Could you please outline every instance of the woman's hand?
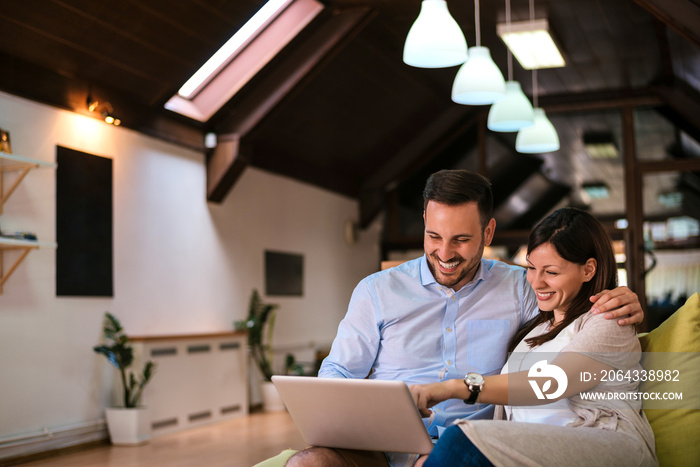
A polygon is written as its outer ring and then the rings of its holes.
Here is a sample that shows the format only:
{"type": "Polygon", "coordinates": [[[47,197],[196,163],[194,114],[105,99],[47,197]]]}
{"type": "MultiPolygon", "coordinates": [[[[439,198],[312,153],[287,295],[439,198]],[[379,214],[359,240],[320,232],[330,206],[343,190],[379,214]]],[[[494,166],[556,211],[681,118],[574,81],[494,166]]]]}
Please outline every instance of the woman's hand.
{"type": "Polygon", "coordinates": [[[420,412],[423,417],[428,417],[432,414],[429,408],[445,400],[458,397],[457,393],[460,385],[465,386],[461,379],[456,379],[437,383],[418,385],[414,385],[408,386],[414,401],[420,412]]]}

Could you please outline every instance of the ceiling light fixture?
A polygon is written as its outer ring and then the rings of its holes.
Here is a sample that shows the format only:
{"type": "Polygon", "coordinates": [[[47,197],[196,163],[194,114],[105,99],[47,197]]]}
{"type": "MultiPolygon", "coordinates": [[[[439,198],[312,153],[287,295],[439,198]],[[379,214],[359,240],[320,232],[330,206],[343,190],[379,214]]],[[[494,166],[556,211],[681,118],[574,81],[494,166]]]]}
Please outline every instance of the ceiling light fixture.
{"type": "Polygon", "coordinates": [[[504,98],[494,103],[489,112],[487,123],[487,127],[491,130],[497,132],[515,132],[534,124],[534,113],[532,105],[523,92],[519,82],[510,80],[505,83],[506,94],[504,98]]]}
{"type": "Polygon", "coordinates": [[[458,24],[450,14],[445,0],[422,0],[419,16],[409,30],[404,46],[403,61],[410,66],[425,68],[438,68],[455,66],[464,63],[467,59],[467,43],[463,33],[458,24]]]}
{"type": "MultiPolygon", "coordinates": [[[[534,122],[532,126],[522,128],[518,133],[516,137],[516,150],[521,153],[526,153],[530,154],[552,152],[560,149],[560,143],[556,130],[545,114],[544,110],[538,107],[537,69],[532,69],[533,93],[534,108],[533,109],[534,122]]],[[[534,5],[533,0],[530,0],[529,4],[530,10],[530,19],[534,22],[534,5]]]]}
{"type": "Polygon", "coordinates": [[[95,111],[95,110],[99,104],[99,102],[95,101],[94,102],[90,96],[88,96],[87,100],[88,110],[91,112],[95,111]]]}
{"type": "Polygon", "coordinates": [[[515,56],[523,68],[528,69],[556,68],[565,66],[565,61],[554,40],[550,33],[548,19],[540,19],[513,23],[497,24],[497,34],[504,42],[508,48],[515,56]]]}
{"type": "Polygon", "coordinates": [[[669,191],[667,192],[663,192],[658,194],[657,199],[658,203],[670,209],[677,209],[682,206],[683,198],[683,193],[679,191],[669,191]]]}
{"type": "Polygon", "coordinates": [[[616,229],[623,230],[628,228],[629,224],[628,220],[625,218],[620,218],[615,221],[614,225],[616,229]]]}
{"type": "MultiPolygon", "coordinates": [[[[532,106],[530,102],[523,92],[520,83],[513,80],[512,63],[512,55],[510,49],[507,48],[508,68],[508,81],[505,82],[505,97],[494,103],[490,109],[487,122],[487,126],[490,130],[498,132],[515,132],[525,127],[533,125],[534,121],[534,115],[532,106]]],[[[510,24],[510,0],[506,0],[506,24],[510,24]]]]}
{"type": "Polygon", "coordinates": [[[121,124],[121,120],[113,115],[113,110],[112,105],[108,102],[100,102],[92,98],[91,92],[89,92],[86,101],[87,107],[89,112],[93,112],[98,111],[106,123],[118,126],[121,124]]]}
{"type": "Polygon", "coordinates": [[[582,188],[591,200],[602,199],[606,199],[610,197],[610,190],[607,184],[603,182],[589,182],[582,184],[582,188]]]}
{"type": "Polygon", "coordinates": [[[534,122],[532,126],[525,127],[519,131],[516,137],[516,150],[521,153],[534,154],[552,152],[557,151],[560,147],[559,139],[556,130],[546,115],[543,109],[536,107],[533,110],[534,122]]]}
{"type": "Polygon", "coordinates": [[[458,104],[473,105],[484,105],[491,104],[504,97],[506,92],[505,81],[501,72],[493,61],[488,48],[481,46],[479,7],[479,0],[475,0],[475,12],[476,46],[468,48],[468,59],[460,68],[453,83],[452,94],[452,100],[458,104]]]}
{"type": "Polygon", "coordinates": [[[586,152],[592,159],[614,159],[618,158],[619,152],[612,133],[608,132],[588,132],[583,134],[583,141],[586,152]]]}

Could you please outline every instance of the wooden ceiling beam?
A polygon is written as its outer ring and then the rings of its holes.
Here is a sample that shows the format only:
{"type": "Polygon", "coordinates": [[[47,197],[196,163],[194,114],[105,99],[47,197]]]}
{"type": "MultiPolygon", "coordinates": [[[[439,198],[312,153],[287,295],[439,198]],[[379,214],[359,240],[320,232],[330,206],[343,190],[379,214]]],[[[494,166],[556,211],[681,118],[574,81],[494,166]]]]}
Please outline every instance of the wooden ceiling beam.
{"type": "Polygon", "coordinates": [[[635,0],[635,2],[680,35],[700,48],[700,31],[697,26],[700,24],[700,7],[697,3],[687,0],[635,0]]]}
{"type": "Polygon", "coordinates": [[[665,101],[658,94],[654,88],[644,88],[640,89],[624,89],[599,92],[581,93],[539,96],[539,106],[549,113],[566,113],[618,109],[629,106],[636,107],[651,107],[663,105],[665,101]]]}
{"type": "Polygon", "coordinates": [[[690,158],[688,159],[667,159],[655,161],[641,161],[637,163],[638,170],[643,174],[662,172],[680,172],[684,171],[693,172],[700,172],[700,158],[690,158]]]}

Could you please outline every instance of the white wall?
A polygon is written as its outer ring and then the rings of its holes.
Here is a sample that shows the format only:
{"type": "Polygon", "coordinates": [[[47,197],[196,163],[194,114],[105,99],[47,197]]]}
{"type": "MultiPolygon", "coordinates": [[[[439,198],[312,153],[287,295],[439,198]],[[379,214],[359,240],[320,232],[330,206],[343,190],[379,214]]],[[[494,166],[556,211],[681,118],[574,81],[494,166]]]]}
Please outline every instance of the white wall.
{"type": "MultiPolygon", "coordinates": [[[[304,254],[304,296],[299,298],[263,297],[279,305],[275,344],[293,346],[299,344],[331,342],[355,284],[378,267],[378,226],[361,233],[358,244],[349,247],[343,240],[344,221],[357,216],[356,201],[257,169],[247,169],[222,204],[208,204],[205,199],[205,168],[202,154],[79,115],[0,93],[0,128],[10,131],[14,154],[55,162],[55,146],[59,145],[113,159],[114,183],[114,298],[55,297],[55,250],[41,249],[31,253],[6,283],[0,299],[0,438],[100,419],[104,407],[110,403],[110,389],[116,374],[103,358],[90,350],[99,342],[104,311],[116,314],[130,335],[190,334],[231,330],[233,320],[245,318],[249,296],[253,286],[264,292],[264,249],[304,254]]],[[[2,231],[27,230],[36,232],[40,241],[55,241],[55,171],[48,169],[32,170],[6,204],[0,223],[2,231]]],[[[5,269],[14,256],[14,252],[5,252],[5,269]]],[[[5,177],[7,187],[14,174],[5,177]]]]}

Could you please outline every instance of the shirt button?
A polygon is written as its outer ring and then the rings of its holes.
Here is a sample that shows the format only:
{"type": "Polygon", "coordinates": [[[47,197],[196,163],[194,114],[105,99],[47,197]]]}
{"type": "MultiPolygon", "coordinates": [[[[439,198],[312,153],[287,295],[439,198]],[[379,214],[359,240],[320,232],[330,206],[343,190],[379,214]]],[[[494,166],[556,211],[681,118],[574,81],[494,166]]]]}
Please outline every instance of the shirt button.
{"type": "Polygon", "coordinates": [[[447,363],[449,365],[453,364],[452,363],[451,360],[447,360],[446,364],[447,363]]]}
{"type": "Polygon", "coordinates": [[[449,327],[445,329],[447,330],[446,331],[449,333],[453,332],[451,331],[453,330],[449,327]]]}
{"type": "Polygon", "coordinates": [[[457,298],[453,295],[452,297],[451,297],[452,302],[453,301],[457,298]]]}

